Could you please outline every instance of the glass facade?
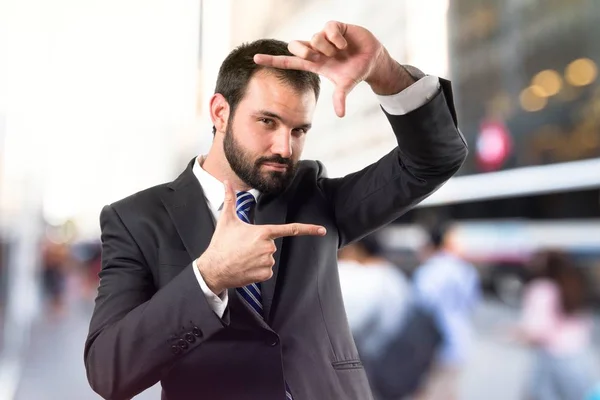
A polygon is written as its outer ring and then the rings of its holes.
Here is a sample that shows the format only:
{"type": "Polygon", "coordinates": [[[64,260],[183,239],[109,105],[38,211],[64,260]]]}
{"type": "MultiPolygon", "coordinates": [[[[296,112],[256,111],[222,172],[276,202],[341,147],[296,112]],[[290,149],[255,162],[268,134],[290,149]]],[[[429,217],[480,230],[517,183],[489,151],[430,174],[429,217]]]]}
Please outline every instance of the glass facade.
{"type": "Polygon", "coordinates": [[[520,167],[578,160],[600,157],[600,81],[598,74],[600,59],[600,8],[595,0],[451,0],[448,13],[450,74],[453,82],[460,125],[471,149],[469,158],[460,173],[469,174],[520,167]]]}

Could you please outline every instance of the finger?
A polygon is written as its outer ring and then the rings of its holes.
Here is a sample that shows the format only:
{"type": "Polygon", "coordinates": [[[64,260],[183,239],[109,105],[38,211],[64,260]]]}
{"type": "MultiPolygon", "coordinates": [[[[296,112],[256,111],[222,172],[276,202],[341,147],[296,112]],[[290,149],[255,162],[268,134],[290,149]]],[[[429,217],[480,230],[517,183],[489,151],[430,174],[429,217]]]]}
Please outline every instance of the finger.
{"type": "Polygon", "coordinates": [[[337,49],[342,50],[346,48],[348,43],[344,36],[347,29],[347,25],[340,22],[334,21],[329,21],[326,25],[324,30],[327,40],[333,44],[337,49]]]}
{"type": "Polygon", "coordinates": [[[327,39],[324,32],[319,32],[314,35],[311,39],[310,44],[312,48],[329,57],[333,57],[337,51],[336,47],[330,42],[327,39]]]}
{"type": "Polygon", "coordinates": [[[318,74],[318,65],[312,62],[295,56],[275,56],[263,54],[256,54],[254,57],[254,62],[260,65],[270,67],[283,69],[300,70],[316,73],[318,74]]]}
{"type": "Polygon", "coordinates": [[[345,116],[345,104],[347,95],[350,90],[340,87],[336,87],[334,91],[333,98],[334,108],[337,116],[341,118],[345,116]]]}
{"type": "Polygon", "coordinates": [[[226,219],[233,216],[237,219],[236,210],[236,196],[234,191],[229,181],[225,180],[223,182],[225,193],[225,195],[220,217],[219,220],[226,219]]]}
{"type": "Polygon", "coordinates": [[[306,60],[316,62],[319,58],[319,53],[310,47],[310,43],[305,41],[293,41],[288,44],[288,50],[296,56],[306,60]]]}
{"type": "Polygon", "coordinates": [[[309,224],[295,223],[279,225],[264,225],[263,227],[265,230],[267,236],[271,239],[275,239],[280,237],[299,236],[305,236],[309,235],[314,236],[324,236],[326,233],[326,229],[322,226],[309,224]]]}
{"type": "Polygon", "coordinates": [[[261,268],[260,270],[256,271],[255,278],[252,283],[263,282],[269,280],[273,275],[273,271],[272,267],[273,267],[275,263],[275,259],[272,255],[268,258],[270,259],[265,260],[265,265],[270,265],[270,267],[266,268],[261,268]]]}

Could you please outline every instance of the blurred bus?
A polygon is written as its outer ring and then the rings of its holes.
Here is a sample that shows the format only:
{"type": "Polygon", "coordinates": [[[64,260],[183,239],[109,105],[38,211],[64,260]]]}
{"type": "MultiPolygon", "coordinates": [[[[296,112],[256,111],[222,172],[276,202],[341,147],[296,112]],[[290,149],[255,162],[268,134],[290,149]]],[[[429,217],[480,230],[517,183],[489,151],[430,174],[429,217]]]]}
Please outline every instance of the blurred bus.
{"type": "MultiPolygon", "coordinates": [[[[463,256],[478,268],[484,287],[496,295],[506,304],[517,305],[524,285],[533,275],[530,269],[530,259],[537,251],[550,248],[563,250],[574,258],[578,266],[584,269],[594,292],[594,298],[600,301],[600,220],[575,220],[539,221],[524,219],[502,220],[490,220],[454,221],[455,234],[463,256]]],[[[421,225],[405,224],[393,224],[381,231],[379,237],[390,259],[410,275],[420,263],[420,251],[427,241],[426,233],[421,225]]]]}
{"type": "Polygon", "coordinates": [[[515,304],[518,300],[523,285],[531,275],[527,265],[531,257],[538,250],[551,248],[562,250],[572,255],[588,275],[596,299],[600,300],[600,159],[525,168],[459,177],[454,178],[420,205],[380,232],[380,238],[389,254],[397,264],[410,273],[419,264],[418,253],[427,238],[421,226],[430,226],[440,221],[453,221],[456,228],[456,235],[464,256],[478,267],[485,285],[496,293],[506,303],[515,304]]]}

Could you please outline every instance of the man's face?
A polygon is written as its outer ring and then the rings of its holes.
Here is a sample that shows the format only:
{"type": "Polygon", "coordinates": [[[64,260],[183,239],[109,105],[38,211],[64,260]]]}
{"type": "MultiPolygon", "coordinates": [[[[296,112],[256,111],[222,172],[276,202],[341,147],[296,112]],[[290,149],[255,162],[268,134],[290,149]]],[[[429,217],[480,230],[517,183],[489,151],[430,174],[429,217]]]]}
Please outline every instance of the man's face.
{"type": "Polygon", "coordinates": [[[233,171],[248,185],[264,193],[277,194],[285,190],[293,178],[303,149],[306,134],[309,129],[316,103],[314,92],[311,89],[301,92],[288,85],[282,83],[279,78],[265,71],[260,71],[251,78],[245,94],[234,113],[230,115],[224,140],[224,153],[233,171]]]}

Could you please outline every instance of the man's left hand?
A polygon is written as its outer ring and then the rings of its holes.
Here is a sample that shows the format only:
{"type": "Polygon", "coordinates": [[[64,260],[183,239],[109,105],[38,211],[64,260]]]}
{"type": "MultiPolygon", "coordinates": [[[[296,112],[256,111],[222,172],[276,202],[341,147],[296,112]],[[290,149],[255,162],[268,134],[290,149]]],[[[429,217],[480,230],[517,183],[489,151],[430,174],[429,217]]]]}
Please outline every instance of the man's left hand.
{"type": "Polygon", "coordinates": [[[376,94],[389,95],[397,93],[414,83],[414,79],[394,60],[390,56],[385,48],[370,31],[362,27],[335,21],[331,21],[326,24],[324,29],[314,35],[310,41],[291,41],[287,47],[294,56],[276,56],[261,54],[256,54],[253,61],[263,66],[286,69],[304,70],[324,76],[334,83],[335,89],[333,98],[336,114],[340,117],[345,116],[345,99],[349,92],[361,81],[366,81],[376,94]]]}

